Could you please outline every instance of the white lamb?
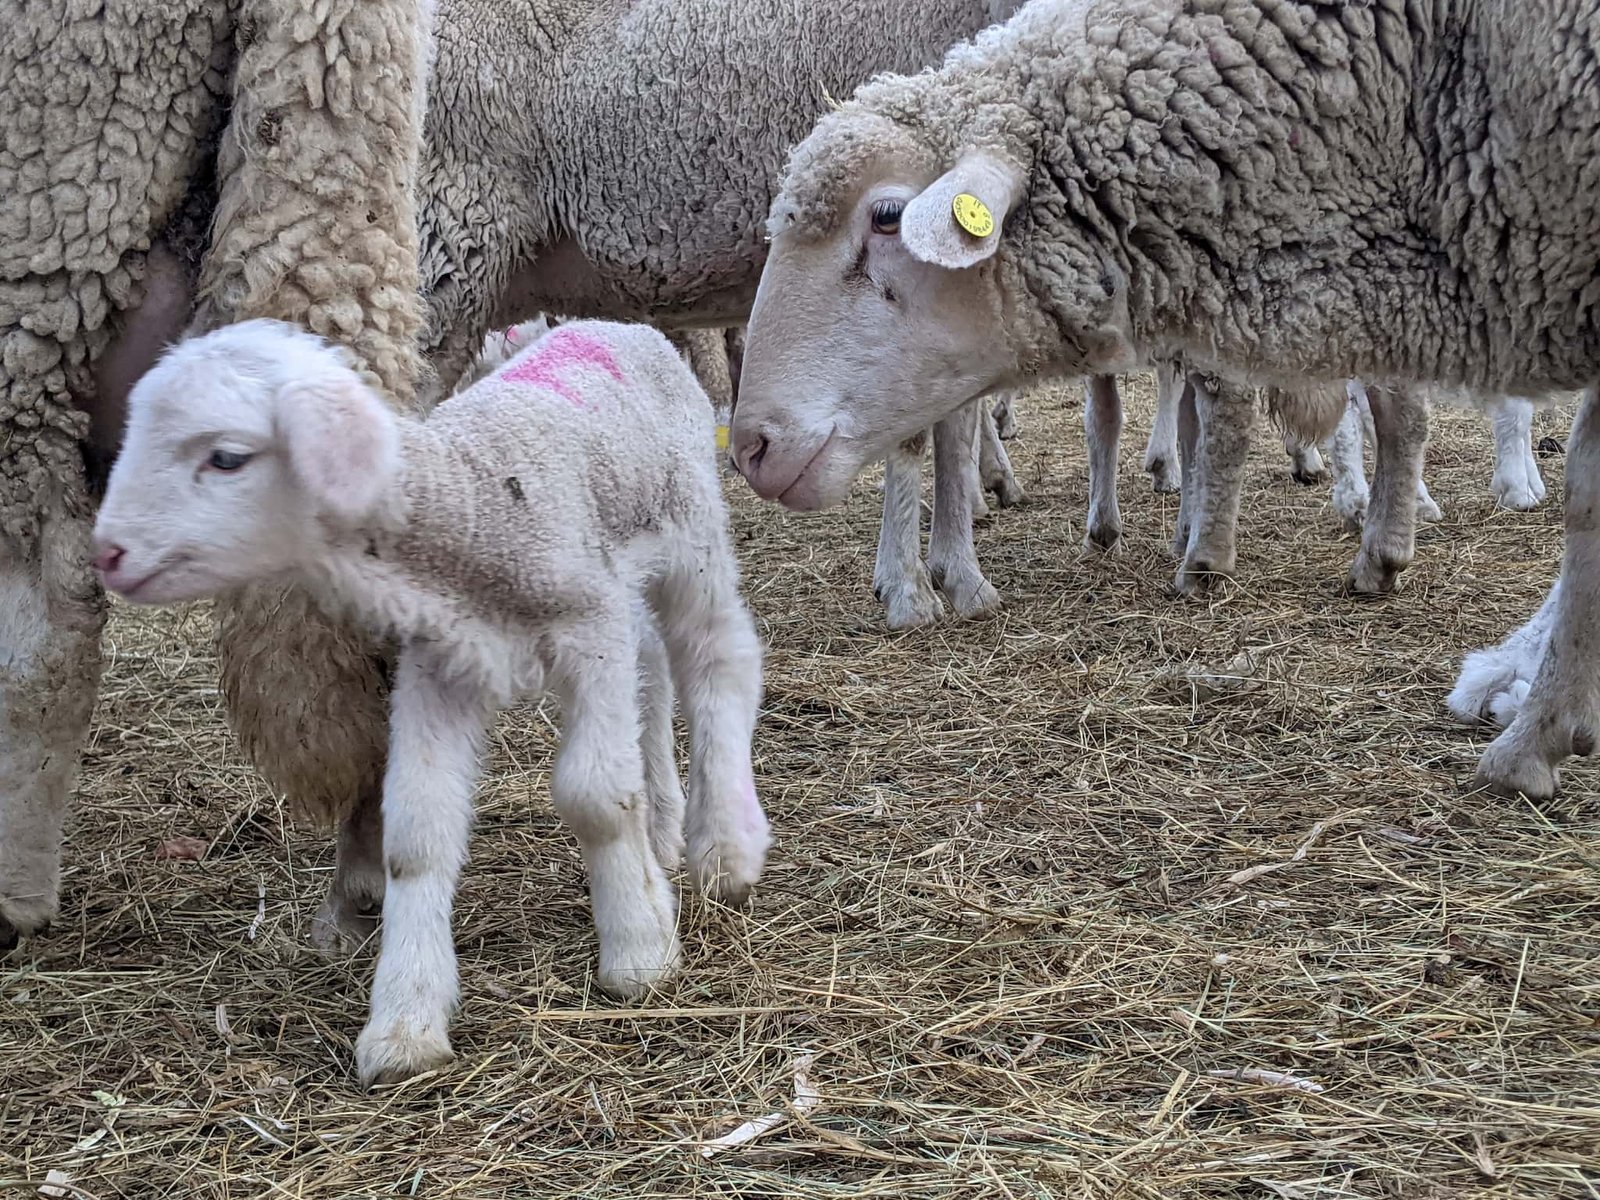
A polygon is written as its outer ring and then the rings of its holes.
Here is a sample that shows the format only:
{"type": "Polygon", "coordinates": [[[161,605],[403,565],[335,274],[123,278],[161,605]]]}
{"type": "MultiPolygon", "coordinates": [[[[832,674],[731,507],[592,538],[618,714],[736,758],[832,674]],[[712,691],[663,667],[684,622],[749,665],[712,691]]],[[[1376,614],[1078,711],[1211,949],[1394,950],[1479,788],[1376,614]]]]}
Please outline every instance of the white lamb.
{"type": "Polygon", "coordinates": [[[551,800],[582,846],[599,940],[599,984],[629,996],[662,981],[679,962],[675,896],[667,878],[686,842],[692,879],[708,895],[736,901],[759,879],[770,837],[751,773],[751,738],[760,696],[761,646],[740,594],[714,452],[711,407],[683,361],[662,335],[645,326],[583,322],[564,325],[514,355],[501,370],[440,405],[424,423],[395,416],[326,343],[287,324],[252,320],[176,346],[132,390],[127,434],[96,527],[97,564],[109,588],[140,604],[191,600],[269,576],[291,574],[402,645],[394,686],[382,827],[387,888],[370,1020],[356,1047],[363,1082],[404,1078],[449,1060],[448,1022],[459,991],[450,927],[452,897],[465,857],[484,732],[496,708],[547,688],[561,699],[565,730],[551,772],[551,800]],[[686,815],[672,757],[671,684],[681,695],[692,743],[686,815]]]}

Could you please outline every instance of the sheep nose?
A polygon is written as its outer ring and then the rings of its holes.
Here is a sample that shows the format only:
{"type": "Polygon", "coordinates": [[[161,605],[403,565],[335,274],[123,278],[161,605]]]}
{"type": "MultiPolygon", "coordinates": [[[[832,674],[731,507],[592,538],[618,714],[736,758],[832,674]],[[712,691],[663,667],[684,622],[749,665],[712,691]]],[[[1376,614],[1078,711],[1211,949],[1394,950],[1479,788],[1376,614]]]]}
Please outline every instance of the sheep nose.
{"type": "Polygon", "coordinates": [[[112,544],[101,549],[96,555],[93,561],[93,567],[103,575],[114,571],[124,556],[125,552],[124,548],[118,545],[112,544]]]}
{"type": "Polygon", "coordinates": [[[769,448],[769,441],[766,435],[754,430],[744,430],[737,433],[733,453],[734,463],[741,473],[749,478],[753,472],[758,471],[769,448]]]}

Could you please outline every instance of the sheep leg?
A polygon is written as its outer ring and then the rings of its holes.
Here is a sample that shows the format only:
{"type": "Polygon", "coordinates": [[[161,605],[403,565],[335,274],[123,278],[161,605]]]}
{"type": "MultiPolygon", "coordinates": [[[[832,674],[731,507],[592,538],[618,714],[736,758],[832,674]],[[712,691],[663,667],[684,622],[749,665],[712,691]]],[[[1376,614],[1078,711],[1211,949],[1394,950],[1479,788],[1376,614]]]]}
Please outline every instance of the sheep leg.
{"type": "Polygon", "coordinates": [[[981,489],[994,494],[1000,508],[1009,508],[1021,503],[1025,497],[1015,478],[1011,462],[999,433],[997,418],[988,404],[980,402],[977,427],[981,489]]]}
{"type": "Polygon", "coordinates": [[[1144,458],[1143,469],[1152,476],[1153,490],[1158,493],[1180,492],[1181,480],[1179,461],[1180,411],[1186,384],[1181,370],[1175,363],[1159,363],[1156,370],[1157,382],[1157,404],[1155,417],[1144,458]]]}
{"type": "Polygon", "coordinates": [[[636,613],[640,653],[641,750],[646,794],[650,803],[650,835],[653,852],[664,870],[673,871],[682,863],[684,846],[685,797],[676,762],[673,725],[674,693],[668,650],[649,611],[636,613]]]}
{"type": "MultiPolygon", "coordinates": [[[[972,439],[962,460],[963,471],[966,476],[963,492],[969,497],[969,514],[973,522],[987,518],[990,514],[982,476],[982,423],[981,415],[972,422],[972,439]]],[[[985,406],[980,399],[969,403],[980,415],[985,406]]],[[[935,489],[939,488],[935,469],[935,489]]]]}
{"type": "Polygon", "coordinates": [[[327,897],[313,918],[309,939],[318,948],[335,953],[351,953],[367,943],[377,931],[385,893],[381,792],[372,788],[359,796],[350,812],[340,821],[336,844],[335,872],[327,897]]]}
{"type": "Polygon", "coordinates": [[[921,462],[928,435],[921,433],[890,452],[885,465],[883,510],[874,574],[874,594],[885,606],[889,629],[905,629],[934,623],[944,614],[943,603],[933,586],[921,552],[921,462]]]}
{"type": "Polygon", "coordinates": [[[1525,702],[1544,656],[1556,615],[1561,583],[1558,576],[1545,600],[1531,619],[1495,646],[1468,653],[1465,657],[1455,686],[1446,699],[1446,706],[1465,723],[1491,722],[1502,729],[1510,725],[1525,702]]]}
{"type": "Polygon", "coordinates": [[[1110,551],[1119,544],[1123,531],[1119,508],[1117,472],[1120,440],[1124,418],[1120,394],[1115,376],[1097,375],[1085,379],[1085,398],[1083,419],[1088,451],[1089,505],[1084,546],[1086,550],[1110,551]]]}
{"type": "Polygon", "coordinates": [[[1245,464],[1255,406],[1251,390],[1195,373],[1189,376],[1194,392],[1194,405],[1197,423],[1196,458],[1199,480],[1194,491],[1187,552],[1173,584],[1177,593],[1193,595],[1203,592],[1218,578],[1233,576],[1236,560],[1236,528],[1245,464]]]}
{"type": "Polygon", "coordinates": [[[373,981],[370,1017],[355,1046],[358,1075],[364,1085],[404,1079],[446,1063],[453,1057],[447,1028],[458,998],[458,972],[451,930],[451,913],[459,874],[467,858],[475,784],[480,770],[481,746],[493,710],[482,694],[452,683],[417,651],[407,648],[397,662],[392,700],[391,744],[383,788],[383,844],[386,879],[381,946],[373,981]]]}
{"type": "Polygon", "coordinates": [[[1495,467],[1490,489],[1500,507],[1515,511],[1531,511],[1545,499],[1546,489],[1532,449],[1532,432],[1534,405],[1523,397],[1500,396],[1487,404],[1493,427],[1495,450],[1495,467]]]}
{"type": "Polygon", "coordinates": [[[1365,474],[1363,419],[1356,392],[1348,390],[1345,410],[1329,442],[1334,481],[1331,494],[1332,505],[1350,532],[1359,531],[1364,523],[1370,502],[1370,491],[1365,474]]]}
{"type": "Polygon", "coordinates": [[[1586,756],[1593,752],[1600,725],[1600,615],[1595,611],[1600,590],[1600,390],[1587,390],[1571,431],[1566,475],[1565,544],[1560,587],[1552,591],[1553,621],[1543,659],[1519,712],[1511,723],[1483,753],[1476,782],[1506,796],[1520,792],[1533,800],[1552,797],[1558,781],[1557,766],[1570,754],[1586,756]]]}
{"type": "Polygon", "coordinates": [[[1425,402],[1409,389],[1372,387],[1365,390],[1374,426],[1375,458],[1372,492],[1360,548],[1349,574],[1346,590],[1359,594],[1386,593],[1394,589],[1397,577],[1412,562],[1418,513],[1418,490],[1428,434],[1428,416],[1425,402]]]}
{"type": "Polygon", "coordinates": [[[84,504],[58,505],[42,515],[35,552],[27,555],[12,540],[0,537],[0,953],[47,926],[58,911],[62,834],[82,746],[96,698],[101,672],[100,636],[105,616],[104,598],[88,565],[91,524],[84,504]]]}
{"type": "Polygon", "coordinates": [[[1179,490],[1180,500],[1172,544],[1172,553],[1181,560],[1187,553],[1198,504],[1201,463],[1198,448],[1200,432],[1195,403],[1195,389],[1182,377],[1176,391],[1174,422],[1181,463],[1179,490]]]}
{"type": "MultiPolygon", "coordinates": [[[[563,736],[551,771],[550,790],[555,809],[577,838],[589,878],[591,909],[599,943],[598,982],[607,992],[624,997],[640,995],[670,975],[680,961],[674,892],[651,845],[649,808],[642,761],[636,635],[626,607],[566,632],[557,648],[552,678],[563,708],[563,736]]],[[[676,665],[680,660],[670,604],[662,606],[663,630],[676,665]]],[[[681,687],[686,710],[696,702],[689,687],[681,687]]],[[[689,653],[712,651],[710,643],[697,643],[689,653]]],[[[689,834],[694,849],[694,810],[691,804],[689,834]]]]}
{"type": "Polygon", "coordinates": [[[761,696],[761,645],[748,610],[740,597],[733,548],[723,534],[709,545],[696,547],[679,569],[668,572],[656,589],[656,604],[690,738],[690,781],[686,825],[687,858],[697,891],[724,902],[741,903],[761,874],[770,842],[769,825],[756,796],[750,746],[761,696]]]}
{"type": "Polygon", "coordinates": [[[1016,391],[1008,389],[998,394],[994,402],[991,414],[994,420],[997,436],[1002,440],[1012,440],[1017,437],[1019,429],[1014,409],[1014,402],[1017,395],[1016,391]]]}
{"type": "Polygon", "coordinates": [[[966,403],[952,415],[939,422],[934,429],[934,503],[929,542],[928,567],[932,579],[960,618],[975,618],[993,614],[1000,606],[999,596],[980,571],[973,539],[972,504],[971,490],[977,487],[976,472],[968,470],[980,401],[966,403]]]}

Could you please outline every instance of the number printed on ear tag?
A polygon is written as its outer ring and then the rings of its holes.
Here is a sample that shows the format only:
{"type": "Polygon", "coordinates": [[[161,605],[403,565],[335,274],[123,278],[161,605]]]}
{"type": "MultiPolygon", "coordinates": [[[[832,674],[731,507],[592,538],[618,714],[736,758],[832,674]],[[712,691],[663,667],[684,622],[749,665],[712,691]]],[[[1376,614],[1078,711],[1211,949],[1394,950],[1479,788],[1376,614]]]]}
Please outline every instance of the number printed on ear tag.
{"type": "Polygon", "coordinates": [[[952,207],[954,216],[959,226],[968,233],[979,238],[987,237],[994,230],[994,219],[988,207],[977,197],[969,193],[959,193],[953,198],[952,207]]]}

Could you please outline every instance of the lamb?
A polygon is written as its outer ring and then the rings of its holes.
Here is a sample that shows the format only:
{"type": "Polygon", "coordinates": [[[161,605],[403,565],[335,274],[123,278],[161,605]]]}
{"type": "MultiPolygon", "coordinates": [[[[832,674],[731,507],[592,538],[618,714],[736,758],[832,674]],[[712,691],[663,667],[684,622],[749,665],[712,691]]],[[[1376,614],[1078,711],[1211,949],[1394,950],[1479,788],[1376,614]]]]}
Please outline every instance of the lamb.
{"type": "MultiPolygon", "coordinates": [[[[287,318],[350,346],[395,405],[410,406],[419,369],[417,231],[413,200],[431,48],[432,0],[270,0],[110,0],[95,4],[6,4],[0,47],[0,355],[0,952],[47,925],[58,910],[62,835],[74,774],[98,687],[105,602],[89,562],[95,498],[120,438],[124,396],[167,341],[238,316],[287,318]]],[[[222,686],[230,718],[250,758],[298,813],[343,820],[338,871],[313,933],[324,944],[362,935],[381,867],[363,852],[362,832],[375,824],[383,740],[384,648],[326,618],[301,591],[248,590],[219,604],[222,686]]]]}
{"type": "MultiPolygon", "coordinates": [[[[1021,0],[853,0],[801,6],[784,0],[512,0],[489,19],[444,15],[437,73],[450,87],[451,103],[430,109],[430,133],[422,176],[423,275],[429,313],[425,343],[443,395],[467,369],[488,330],[535,311],[648,322],[665,329],[730,326],[745,320],[767,248],[761,227],[785,153],[829,102],[881,70],[915,70],[937,60],[952,44],[1020,8],[1021,0]],[[505,120],[507,80],[516,80],[517,121],[505,120]]],[[[969,512],[982,507],[977,482],[940,480],[937,463],[964,463],[969,417],[934,431],[936,504],[925,567],[917,518],[920,489],[920,454],[896,454],[889,463],[876,583],[892,628],[929,623],[945,609],[927,567],[944,578],[943,597],[962,616],[990,612],[999,600],[977,569],[969,512]]],[[[1001,504],[1021,494],[990,446],[989,461],[1001,504]]]]}
{"type": "Polygon", "coordinates": [[[1526,703],[1549,645],[1560,603],[1561,580],[1558,576],[1542,605],[1530,620],[1495,646],[1471,652],[1465,656],[1456,684],[1446,699],[1446,705],[1456,717],[1468,724],[1488,722],[1503,730],[1512,724],[1526,703]]]}
{"type": "Polygon", "coordinates": [[[560,326],[421,422],[394,415],[330,345],[287,324],[251,320],[176,346],[132,390],[127,435],[95,527],[96,562],[108,587],[138,604],[186,601],[265,578],[292,575],[373,630],[400,640],[383,800],[384,924],[369,1021],[357,1044],[358,1072],[365,1083],[409,1077],[451,1058],[446,1026],[458,995],[449,906],[467,851],[473,789],[488,720],[516,696],[550,690],[561,698],[565,731],[551,771],[552,802],[579,840],[589,877],[603,988],[630,997],[665,980],[680,959],[668,877],[685,845],[694,882],[711,897],[739,901],[759,879],[770,836],[752,781],[751,740],[760,694],[761,645],[742,599],[714,454],[710,404],[663,335],[643,326],[582,322],[560,326]],[[671,758],[671,686],[660,677],[658,627],[693,739],[686,816],[671,758]],[[641,670],[648,714],[640,719],[641,670]]]}
{"type": "MultiPolygon", "coordinates": [[[[732,453],[757,494],[806,510],[839,502],[862,467],[909,434],[987,392],[1040,378],[1116,372],[1166,357],[1218,378],[1291,388],[1365,380],[1383,457],[1396,455],[1390,494],[1376,495],[1353,578],[1382,586],[1413,557],[1420,381],[1523,396],[1590,385],[1600,378],[1600,324],[1593,298],[1600,259],[1600,217],[1593,187],[1570,166],[1600,150],[1600,82],[1585,49],[1600,3],[1522,5],[1512,21],[1498,4],[1444,0],[1422,9],[1394,0],[1322,7],[1207,0],[1035,0],[1009,21],[952,50],[941,67],[913,76],[880,76],[820,122],[792,154],[768,223],[773,242],[751,313],[732,453]],[[841,288],[846,268],[871,285],[841,288]],[[892,327],[893,341],[859,334],[892,327]]],[[[1600,592],[1600,530],[1587,515],[1600,505],[1600,394],[1591,385],[1569,443],[1567,551],[1547,655],[1519,716],[1483,756],[1479,778],[1493,787],[1549,796],[1561,758],[1591,748],[1600,720],[1600,685],[1586,646],[1600,592]]]]}

